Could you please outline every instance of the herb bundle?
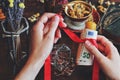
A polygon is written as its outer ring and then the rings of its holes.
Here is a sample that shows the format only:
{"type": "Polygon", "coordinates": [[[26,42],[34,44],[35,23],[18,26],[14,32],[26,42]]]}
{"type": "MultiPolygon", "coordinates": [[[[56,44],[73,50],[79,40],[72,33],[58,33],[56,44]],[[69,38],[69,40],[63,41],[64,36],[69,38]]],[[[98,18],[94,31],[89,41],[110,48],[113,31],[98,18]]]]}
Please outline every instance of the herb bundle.
{"type": "Polygon", "coordinates": [[[21,23],[21,19],[22,19],[25,6],[24,4],[24,0],[4,0],[2,1],[2,5],[5,15],[6,15],[6,19],[7,25],[8,23],[12,31],[16,32],[21,28],[20,23],[21,23]]]}

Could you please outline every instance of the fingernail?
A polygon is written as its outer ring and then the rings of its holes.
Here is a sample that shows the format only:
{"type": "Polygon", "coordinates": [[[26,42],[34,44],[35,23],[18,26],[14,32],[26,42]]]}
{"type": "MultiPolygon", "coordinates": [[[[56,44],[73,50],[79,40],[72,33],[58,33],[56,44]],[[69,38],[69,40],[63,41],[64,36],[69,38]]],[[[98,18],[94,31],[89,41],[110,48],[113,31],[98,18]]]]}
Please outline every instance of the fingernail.
{"type": "Polygon", "coordinates": [[[91,45],[90,41],[86,40],[85,43],[85,45],[90,46],[91,45]]]}

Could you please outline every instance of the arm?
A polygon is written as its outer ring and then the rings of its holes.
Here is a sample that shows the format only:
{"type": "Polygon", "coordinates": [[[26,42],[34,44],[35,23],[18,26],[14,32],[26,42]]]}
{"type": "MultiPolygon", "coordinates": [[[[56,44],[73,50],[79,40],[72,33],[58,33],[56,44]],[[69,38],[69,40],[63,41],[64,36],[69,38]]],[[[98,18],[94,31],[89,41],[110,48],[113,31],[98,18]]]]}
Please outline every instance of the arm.
{"type": "Polygon", "coordinates": [[[89,52],[95,56],[100,66],[104,72],[110,79],[115,80],[120,80],[120,56],[118,51],[114,45],[107,39],[104,37],[99,35],[97,39],[98,45],[98,49],[94,46],[88,41],[85,42],[85,45],[89,52]],[[105,54],[102,54],[103,53],[105,54]]]}
{"type": "Polygon", "coordinates": [[[57,28],[60,21],[64,24],[62,25],[66,26],[65,23],[63,23],[63,20],[64,19],[60,19],[57,15],[56,17],[56,14],[50,13],[45,13],[36,24],[33,28],[31,34],[31,42],[30,55],[25,65],[18,75],[16,76],[15,80],[34,80],[40,70],[44,63],[46,59],[50,53],[53,47],[53,44],[61,37],[60,30],[57,28]]]}

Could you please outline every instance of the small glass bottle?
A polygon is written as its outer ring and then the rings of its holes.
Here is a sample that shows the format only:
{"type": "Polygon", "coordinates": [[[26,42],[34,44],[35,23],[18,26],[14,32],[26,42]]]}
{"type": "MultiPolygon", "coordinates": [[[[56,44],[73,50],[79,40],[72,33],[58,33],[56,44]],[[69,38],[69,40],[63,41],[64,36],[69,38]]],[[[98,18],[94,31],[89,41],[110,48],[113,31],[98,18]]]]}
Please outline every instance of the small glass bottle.
{"type": "MultiPolygon", "coordinates": [[[[76,64],[78,65],[87,66],[91,66],[93,64],[94,56],[90,54],[90,53],[86,48],[84,43],[80,43],[82,44],[79,44],[78,51],[77,50],[76,64]]],[[[83,32],[81,34],[81,39],[87,39],[91,41],[95,46],[98,46],[94,43],[96,43],[97,35],[96,27],[96,23],[92,22],[87,22],[86,25],[85,31],[84,29],[83,32]]]]}

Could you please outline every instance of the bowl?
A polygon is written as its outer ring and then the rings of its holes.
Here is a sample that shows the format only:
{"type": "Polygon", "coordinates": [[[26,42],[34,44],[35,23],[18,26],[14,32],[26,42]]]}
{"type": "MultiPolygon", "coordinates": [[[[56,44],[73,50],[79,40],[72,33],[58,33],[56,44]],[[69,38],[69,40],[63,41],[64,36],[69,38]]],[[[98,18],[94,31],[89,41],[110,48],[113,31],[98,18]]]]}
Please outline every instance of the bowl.
{"type": "Polygon", "coordinates": [[[88,19],[89,17],[92,13],[92,6],[86,2],[82,1],[71,1],[73,2],[69,2],[68,5],[67,3],[64,9],[65,14],[69,19],[73,21],[82,22],[88,19]]]}

